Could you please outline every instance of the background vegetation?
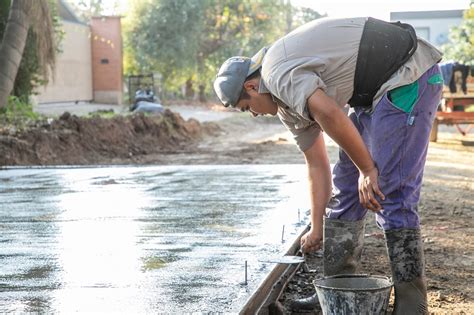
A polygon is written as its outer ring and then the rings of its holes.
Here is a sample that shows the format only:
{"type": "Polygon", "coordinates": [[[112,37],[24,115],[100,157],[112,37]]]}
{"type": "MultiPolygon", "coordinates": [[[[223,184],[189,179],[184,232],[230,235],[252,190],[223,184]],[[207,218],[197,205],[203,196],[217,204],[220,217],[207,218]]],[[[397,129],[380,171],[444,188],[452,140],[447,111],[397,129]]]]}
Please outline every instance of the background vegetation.
{"type": "Polygon", "coordinates": [[[201,101],[205,100],[205,95],[210,93],[212,80],[218,68],[224,60],[233,55],[253,56],[260,48],[270,44],[279,37],[305,22],[321,17],[319,13],[310,9],[298,9],[292,6],[290,1],[276,0],[190,0],[184,1],[162,0],[133,1],[131,9],[124,20],[125,54],[124,70],[126,75],[141,73],[158,73],[165,93],[169,96],[196,97],[197,92],[201,101]]]}
{"type": "MultiPolygon", "coordinates": [[[[224,60],[233,55],[251,56],[261,48],[270,44],[284,34],[309,21],[322,17],[319,13],[311,9],[293,7],[289,0],[130,0],[130,6],[123,18],[124,54],[124,75],[143,74],[153,73],[161,89],[160,94],[165,99],[182,97],[205,100],[209,95],[213,95],[211,84],[218,68],[224,60]]],[[[27,104],[36,87],[46,83],[51,78],[44,75],[38,55],[37,35],[32,27],[29,32],[21,63],[12,93],[14,104],[27,104]]],[[[463,21],[459,26],[452,29],[449,36],[450,42],[441,48],[445,54],[444,60],[452,59],[465,64],[474,65],[474,0],[465,12],[463,21]]],[[[102,0],[78,0],[74,2],[77,14],[87,22],[90,17],[104,13],[104,5],[102,0]]],[[[57,51],[60,51],[60,45],[63,34],[57,11],[55,0],[49,0],[54,24],[54,35],[57,51]]],[[[0,39],[3,35],[11,0],[0,0],[0,39]]]]}
{"type": "MultiPolygon", "coordinates": [[[[36,87],[47,84],[51,78],[48,71],[45,71],[43,63],[40,59],[42,57],[39,51],[37,30],[31,27],[28,32],[28,36],[16,78],[12,94],[17,98],[16,102],[28,103],[30,95],[33,95],[36,87]]],[[[49,35],[54,38],[56,50],[59,54],[61,50],[60,47],[64,34],[58,14],[56,0],[48,0],[53,22],[54,34],[49,35]]],[[[0,0],[0,40],[3,36],[8,16],[11,0],[0,0]]]]}
{"type": "Polygon", "coordinates": [[[441,48],[444,54],[444,60],[454,60],[464,64],[474,66],[474,1],[471,0],[469,9],[465,11],[462,23],[457,27],[452,28],[449,35],[449,42],[441,48]]]}

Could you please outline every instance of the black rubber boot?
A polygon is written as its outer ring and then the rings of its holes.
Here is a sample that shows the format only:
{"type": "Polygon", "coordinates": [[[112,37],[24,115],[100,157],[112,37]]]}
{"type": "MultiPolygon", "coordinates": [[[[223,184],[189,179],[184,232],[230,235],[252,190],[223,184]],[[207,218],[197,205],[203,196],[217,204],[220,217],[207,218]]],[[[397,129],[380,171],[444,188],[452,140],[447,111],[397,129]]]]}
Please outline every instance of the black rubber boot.
{"type": "Polygon", "coordinates": [[[419,229],[400,229],[385,231],[388,254],[390,261],[395,291],[395,301],[393,314],[428,314],[427,297],[427,292],[424,267],[424,257],[421,237],[419,229]]]}
{"type": "Polygon", "coordinates": [[[299,312],[308,312],[313,311],[319,308],[320,308],[320,306],[318,298],[316,293],[314,293],[314,294],[308,297],[293,300],[290,304],[290,308],[292,311],[299,312]]]}
{"type": "MultiPolygon", "coordinates": [[[[356,221],[348,221],[324,218],[323,245],[323,272],[324,276],[330,276],[340,274],[353,274],[357,272],[359,268],[359,264],[363,246],[364,234],[365,229],[364,220],[356,221]]],[[[293,300],[290,306],[291,310],[296,311],[312,311],[321,307],[316,293],[312,294],[314,295],[305,298],[293,300]]]]}

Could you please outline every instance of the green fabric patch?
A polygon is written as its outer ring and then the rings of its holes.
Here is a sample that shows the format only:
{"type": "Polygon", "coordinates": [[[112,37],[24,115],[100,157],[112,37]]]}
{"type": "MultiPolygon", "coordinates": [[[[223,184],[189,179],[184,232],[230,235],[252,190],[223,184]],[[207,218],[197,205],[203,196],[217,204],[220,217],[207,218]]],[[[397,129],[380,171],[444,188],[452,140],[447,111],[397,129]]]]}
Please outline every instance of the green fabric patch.
{"type": "Polygon", "coordinates": [[[432,76],[428,79],[428,83],[433,85],[438,84],[443,84],[444,82],[441,74],[436,74],[432,76]]]}
{"type": "Polygon", "coordinates": [[[411,112],[417,100],[418,96],[418,81],[415,81],[414,83],[402,86],[388,92],[389,94],[389,98],[394,105],[401,110],[407,113],[411,112]]]}

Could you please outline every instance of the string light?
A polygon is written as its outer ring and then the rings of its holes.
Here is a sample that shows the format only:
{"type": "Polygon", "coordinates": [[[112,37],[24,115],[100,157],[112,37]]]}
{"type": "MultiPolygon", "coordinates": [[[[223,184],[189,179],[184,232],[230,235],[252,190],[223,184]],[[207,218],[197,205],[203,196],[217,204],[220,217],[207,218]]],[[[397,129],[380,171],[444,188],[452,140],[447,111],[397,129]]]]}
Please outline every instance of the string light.
{"type": "MultiPolygon", "coordinates": [[[[63,29],[65,33],[71,33],[75,32],[82,33],[87,33],[87,38],[95,41],[99,41],[99,40],[103,43],[109,46],[113,49],[115,48],[115,45],[112,39],[94,34],[91,30],[91,26],[87,25],[79,26],[75,23],[71,23],[66,21],[62,21],[63,23],[63,29]],[[68,24],[67,31],[64,25],[68,24]]],[[[104,22],[107,18],[103,17],[99,20],[104,22]]]]}

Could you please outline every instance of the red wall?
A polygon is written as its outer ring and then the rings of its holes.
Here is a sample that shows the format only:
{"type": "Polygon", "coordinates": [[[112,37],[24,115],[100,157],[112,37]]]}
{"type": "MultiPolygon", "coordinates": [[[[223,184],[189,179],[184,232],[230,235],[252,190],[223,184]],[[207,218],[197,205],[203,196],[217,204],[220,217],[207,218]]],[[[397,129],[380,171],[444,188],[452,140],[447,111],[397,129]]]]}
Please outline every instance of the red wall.
{"type": "Polygon", "coordinates": [[[93,91],[122,91],[123,72],[122,69],[122,48],[121,25],[121,17],[94,17],[91,21],[92,62],[93,82],[93,91]]]}

